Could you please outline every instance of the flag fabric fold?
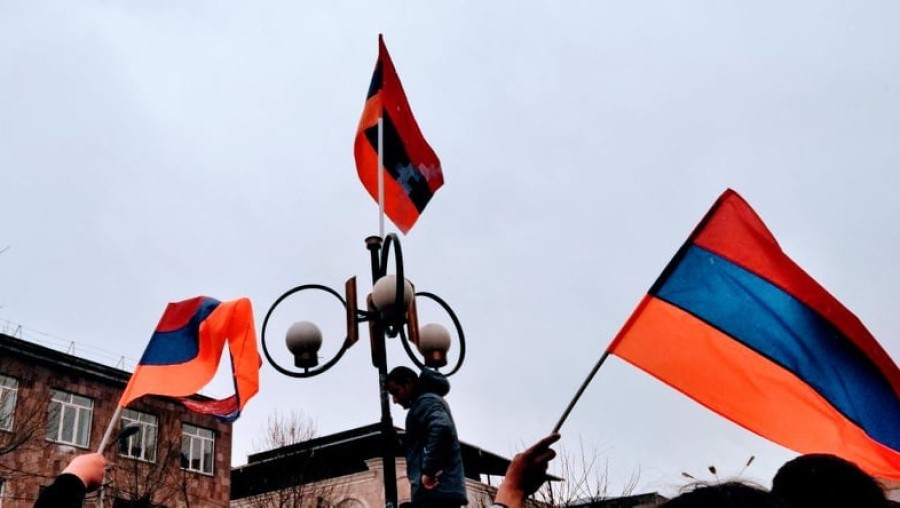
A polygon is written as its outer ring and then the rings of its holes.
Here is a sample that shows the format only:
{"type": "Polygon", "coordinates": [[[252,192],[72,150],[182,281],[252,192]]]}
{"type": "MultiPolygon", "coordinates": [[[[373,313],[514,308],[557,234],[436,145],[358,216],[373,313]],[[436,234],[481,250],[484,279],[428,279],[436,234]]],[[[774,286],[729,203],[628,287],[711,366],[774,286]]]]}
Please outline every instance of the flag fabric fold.
{"type": "Polygon", "coordinates": [[[188,300],[168,304],[149,342],[147,347],[119,401],[119,407],[125,407],[142,396],[151,394],[181,398],[183,404],[192,411],[214,415],[225,421],[234,421],[249,399],[258,392],[261,361],[257,348],[251,303],[245,298],[223,302],[207,297],[196,297],[188,300]],[[235,391],[234,395],[218,400],[199,401],[185,398],[193,395],[210,382],[216,373],[226,342],[230,353],[235,391]]]}
{"type": "Polygon", "coordinates": [[[852,461],[876,477],[900,479],[900,369],[858,319],[786,255],[760,218],[738,194],[729,189],[721,196],[662,273],[607,350],[647,372],[728,419],[768,439],[800,453],[832,453],[852,461]]]}
{"type": "Polygon", "coordinates": [[[410,230],[434,194],[444,184],[440,161],[423,136],[411,110],[397,73],[381,35],[379,35],[379,54],[354,143],[354,155],[360,180],[372,197],[378,203],[378,120],[383,120],[382,155],[384,174],[384,212],[404,234],[410,230]]]}

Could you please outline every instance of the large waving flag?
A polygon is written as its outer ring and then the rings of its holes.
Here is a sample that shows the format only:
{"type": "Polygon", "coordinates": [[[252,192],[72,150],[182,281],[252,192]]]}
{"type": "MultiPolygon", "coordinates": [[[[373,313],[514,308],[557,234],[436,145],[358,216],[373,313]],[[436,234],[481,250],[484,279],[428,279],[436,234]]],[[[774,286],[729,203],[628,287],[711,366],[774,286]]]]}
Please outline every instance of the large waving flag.
{"type": "Polygon", "coordinates": [[[359,178],[372,197],[379,203],[378,180],[379,169],[378,152],[378,121],[382,120],[382,164],[388,178],[384,178],[384,212],[404,234],[410,230],[434,194],[444,184],[440,161],[423,136],[414,118],[398,76],[381,35],[379,35],[379,54],[355,140],[354,152],[359,178]]]}
{"type": "Polygon", "coordinates": [[[704,218],[646,295],[609,348],[609,352],[630,362],[721,415],[766,438],[801,453],[819,452],[836,454],[854,462],[869,473],[882,478],[900,479],[900,370],[861,322],[786,255],[758,216],[736,192],[727,189],[704,218]]]}
{"type": "Polygon", "coordinates": [[[214,415],[225,421],[234,421],[248,400],[258,392],[261,361],[257,348],[255,329],[250,301],[244,298],[223,302],[207,297],[197,297],[168,305],[142,357],[119,401],[119,407],[125,407],[139,397],[149,394],[177,397],[185,397],[195,394],[213,378],[217,370],[226,342],[230,352],[235,390],[235,394],[222,400],[201,401],[182,399],[185,406],[194,411],[214,415]]]}

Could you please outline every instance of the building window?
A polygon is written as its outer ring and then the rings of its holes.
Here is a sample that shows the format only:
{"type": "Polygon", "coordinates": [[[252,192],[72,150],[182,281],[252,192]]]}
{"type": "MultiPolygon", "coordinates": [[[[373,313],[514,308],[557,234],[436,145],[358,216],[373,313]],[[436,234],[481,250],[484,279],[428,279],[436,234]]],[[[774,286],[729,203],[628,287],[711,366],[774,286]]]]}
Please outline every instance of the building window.
{"type": "Polygon", "coordinates": [[[15,378],[0,375],[0,430],[12,431],[13,427],[17,396],[18,383],[15,378]]]}
{"type": "Polygon", "coordinates": [[[89,443],[93,408],[93,402],[90,398],[58,390],[51,390],[51,398],[48,415],[47,440],[84,447],[88,447],[89,443]]]}
{"type": "Polygon", "coordinates": [[[126,439],[120,442],[120,455],[151,462],[155,462],[156,458],[158,427],[158,418],[154,415],[145,413],[129,409],[125,409],[122,413],[120,422],[123,427],[130,424],[140,424],[140,430],[126,439]]]}
{"type": "Polygon", "coordinates": [[[183,424],[182,429],[182,438],[183,436],[181,459],[182,467],[187,470],[208,474],[212,474],[213,470],[214,442],[214,431],[188,424],[183,424]]]}

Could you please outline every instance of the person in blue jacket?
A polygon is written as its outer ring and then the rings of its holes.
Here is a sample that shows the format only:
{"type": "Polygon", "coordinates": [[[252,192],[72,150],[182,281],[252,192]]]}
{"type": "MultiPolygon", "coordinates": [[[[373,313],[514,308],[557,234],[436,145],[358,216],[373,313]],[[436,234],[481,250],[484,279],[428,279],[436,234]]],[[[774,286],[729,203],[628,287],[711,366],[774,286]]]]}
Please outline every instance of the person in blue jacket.
{"type": "Polygon", "coordinates": [[[465,477],[456,427],[449,407],[443,396],[449,392],[450,386],[447,378],[438,372],[426,369],[419,376],[410,368],[401,366],[394,369],[388,374],[386,386],[394,402],[408,410],[406,419],[404,443],[407,461],[407,474],[411,487],[412,506],[419,507],[450,508],[468,504],[466,496],[465,477]]]}

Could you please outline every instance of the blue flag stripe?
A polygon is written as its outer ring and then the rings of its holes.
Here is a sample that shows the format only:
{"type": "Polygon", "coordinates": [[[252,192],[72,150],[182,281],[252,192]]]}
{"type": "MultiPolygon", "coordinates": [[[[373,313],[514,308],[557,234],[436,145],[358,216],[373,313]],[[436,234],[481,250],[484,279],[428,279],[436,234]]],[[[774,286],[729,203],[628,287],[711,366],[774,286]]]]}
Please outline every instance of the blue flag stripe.
{"type": "Polygon", "coordinates": [[[690,313],[786,369],[811,386],[839,411],[865,431],[872,438],[900,452],[900,402],[888,382],[867,356],[830,323],[791,295],[754,274],[700,247],[691,246],[662,286],[655,289],[655,296],[690,313]]]}
{"type": "Polygon", "coordinates": [[[210,298],[205,298],[187,324],[179,329],[167,332],[154,332],[140,361],[139,365],[173,365],[185,363],[197,357],[199,353],[199,334],[200,324],[219,306],[220,301],[210,298]]]}

